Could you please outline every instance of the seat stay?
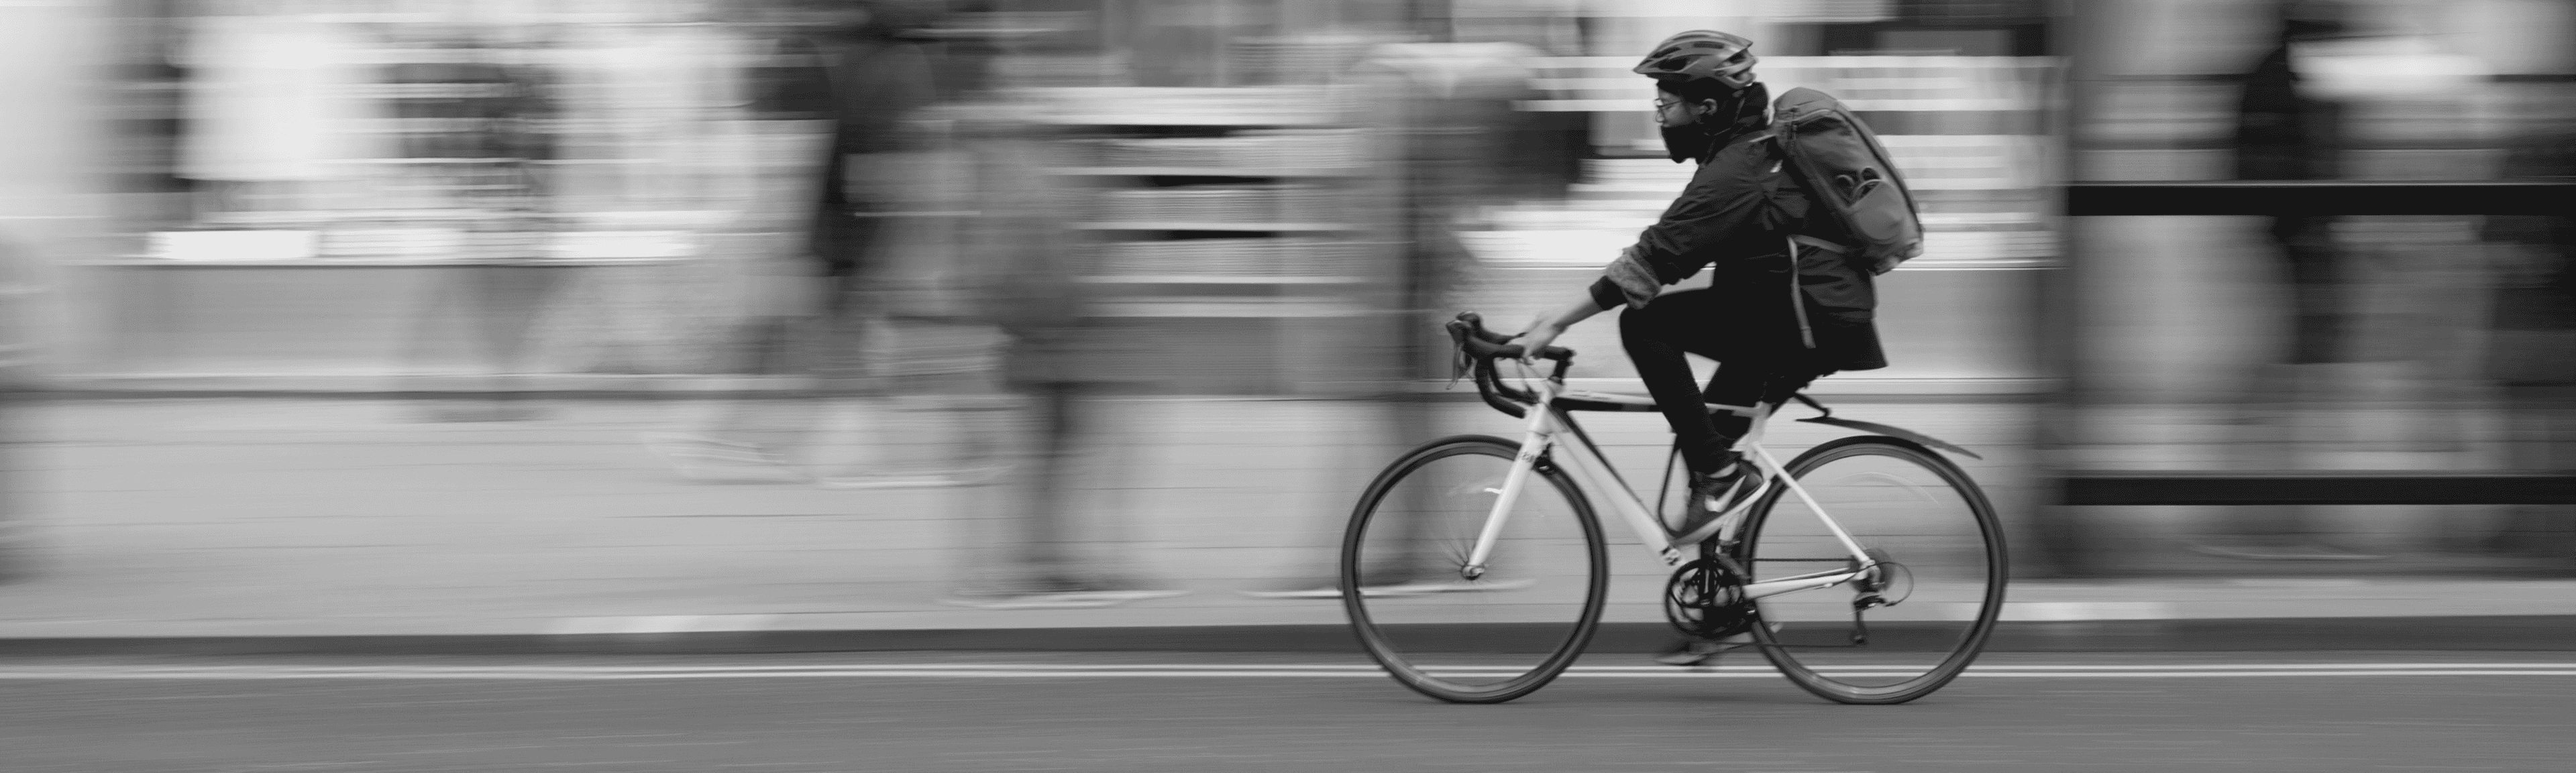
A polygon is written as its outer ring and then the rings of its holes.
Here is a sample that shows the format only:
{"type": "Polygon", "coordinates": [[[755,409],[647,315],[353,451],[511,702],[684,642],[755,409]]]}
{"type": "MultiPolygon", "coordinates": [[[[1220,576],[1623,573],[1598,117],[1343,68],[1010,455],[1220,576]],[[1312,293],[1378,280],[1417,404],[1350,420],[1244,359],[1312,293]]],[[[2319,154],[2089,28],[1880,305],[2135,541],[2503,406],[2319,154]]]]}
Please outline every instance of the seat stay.
{"type": "MultiPolygon", "coordinates": [[[[1827,528],[1848,552],[1851,557],[1865,566],[1873,561],[1866,551],[1795,478],[1769,451],[1756,444],[1751,447],[1748,458],[1757,460],[1766,475],[1774,476],[1792,493],[1805,502],[1815,518],[1827,528]]],[[[1754,434],[1759,435],[1759,422],[1754,434]]]]}

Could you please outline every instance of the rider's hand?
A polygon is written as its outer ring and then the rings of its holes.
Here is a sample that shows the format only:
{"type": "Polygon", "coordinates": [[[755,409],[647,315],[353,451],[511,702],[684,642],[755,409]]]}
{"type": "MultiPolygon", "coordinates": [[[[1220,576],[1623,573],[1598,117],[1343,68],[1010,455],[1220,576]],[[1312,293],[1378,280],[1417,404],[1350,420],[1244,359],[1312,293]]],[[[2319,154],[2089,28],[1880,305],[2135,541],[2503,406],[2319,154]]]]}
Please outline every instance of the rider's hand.
{"type": "Polygon", "coordinates": [[[1511,342],[1521,345],[1524,350],[1520,360],[1525,364],[1535,364],[1539,358],[1539,354],[1564,332],[1564,328],[1558,325],[1554,319],[1547,315],[1539,315],[1526,330],[1514,338],[1511,342]]]}

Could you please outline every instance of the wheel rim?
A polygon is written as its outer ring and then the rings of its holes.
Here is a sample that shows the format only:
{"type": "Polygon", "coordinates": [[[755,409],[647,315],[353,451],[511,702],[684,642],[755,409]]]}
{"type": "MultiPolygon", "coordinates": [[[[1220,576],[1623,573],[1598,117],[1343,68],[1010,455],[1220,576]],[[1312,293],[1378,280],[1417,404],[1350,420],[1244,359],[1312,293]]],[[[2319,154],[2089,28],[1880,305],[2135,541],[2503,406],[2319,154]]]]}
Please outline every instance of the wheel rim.
{"type": "MultiPolygon", "coordinates": [[[[1943,685],[1974,659],[2001,606],[2005,560],[1991,509],[1965,476],[1927,452],[1895,445],[1859,442],[1819,449],[1791,466],[1799,481],[1855,539],[1879,558],[1872,577],[1882,586],[1875,594],[1896,603],[1863,611],[1856,626],[1852,603],[1872,591],[1860,584],[1777,596],[1757,602],[1763,627],[1755,632],[1769,656],[1802,685],[1838,700],[1910,699],[1943,685]],[[1866,633],[1866,645],[1852,646],[1857,633],[1866,633]]],[[[1800,497],[1783,490],[1769,498],[1738,554],[1753,582],[1849,567],[1848,553],[1800,497]]]]}
{"type": "Polygon", "coordinates": [[[1507,475],[1515,449],[1499,443],[1443,446],[1413,456],[1373,488],[1345,543],[1343,588],[1360,587],[1362,593],[1345,601],[1366,645],[1399,679],[1436,696],[1459,701],[1519,694],[1544,683],[1580,652],[1599,613],[1606,579],[1597,528],[1560,475],[1536,474],[1525,484],[1483,573],[1471,577],[1461,570],[1507,475]]]}

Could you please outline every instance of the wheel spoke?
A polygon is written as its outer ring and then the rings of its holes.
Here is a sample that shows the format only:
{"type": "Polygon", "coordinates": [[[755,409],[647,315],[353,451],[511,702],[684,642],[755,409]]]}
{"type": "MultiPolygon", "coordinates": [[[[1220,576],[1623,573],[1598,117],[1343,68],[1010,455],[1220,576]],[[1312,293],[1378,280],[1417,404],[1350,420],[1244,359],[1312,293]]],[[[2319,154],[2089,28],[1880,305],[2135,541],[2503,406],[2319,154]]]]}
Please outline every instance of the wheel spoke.
{"type": "Polygon", "coordinates": [[[1816,448],[1787,465],[1825,514],[1795,496],[1770,496],[1748,520],[1746,542],[1737,548],[1752,582],[1778,581],[1867,569],[1861,577],[1834,587],[1779,595],[1757,602],[1763,621],[1780,627],[1755,629],[1765,654],[1800,686],[1828,699],[1857,703],[1891,703],[1914,699],[1943,686],[1974,659],[2000,610],[2004,562],[2000,532],[1989,504],[1963,472],[1934,454],[1901,441],[1866,437],[1842,439],[1816,448]],[[1826,525],[1827,515],[1867,549],[1868,561],[1856,561],[1826,525]]]}
{"type": "Polygon", "coordinates": [[[1448,701],[1477,702],[1508,700],[1538,688],[1571,664],[1597,623],[1607,582],[1603,544],[1597,524],[1562,472],[1534,471],[1526,480],[1482,573],[1472,578],[1462,572],[1490,515],[1518,446],[1493,438],[1460,438],[1425,446],[1389,468],[1369,489],[1344,540],[1345,582],[1386,591],[1343,599],[1368,651],[1410,688],[1448,701]],[[1476,666],[1467,670],[1423,668],[1421,662],[1476,666]]]}

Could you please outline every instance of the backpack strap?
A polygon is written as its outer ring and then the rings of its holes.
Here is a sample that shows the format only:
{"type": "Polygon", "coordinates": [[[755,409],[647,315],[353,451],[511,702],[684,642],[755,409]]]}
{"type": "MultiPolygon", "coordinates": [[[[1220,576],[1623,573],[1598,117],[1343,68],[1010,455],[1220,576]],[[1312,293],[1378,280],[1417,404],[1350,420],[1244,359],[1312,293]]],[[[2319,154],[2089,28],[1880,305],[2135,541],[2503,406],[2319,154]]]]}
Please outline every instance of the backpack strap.
{"type": "Polygon", "coordinates": [[[1792,242],[1810,248],[1846,256],[1850,255],[1850,249],[1843,245],[1816,237],[1804,235],[1793,235],[1787,238],[1792,242]]]}

